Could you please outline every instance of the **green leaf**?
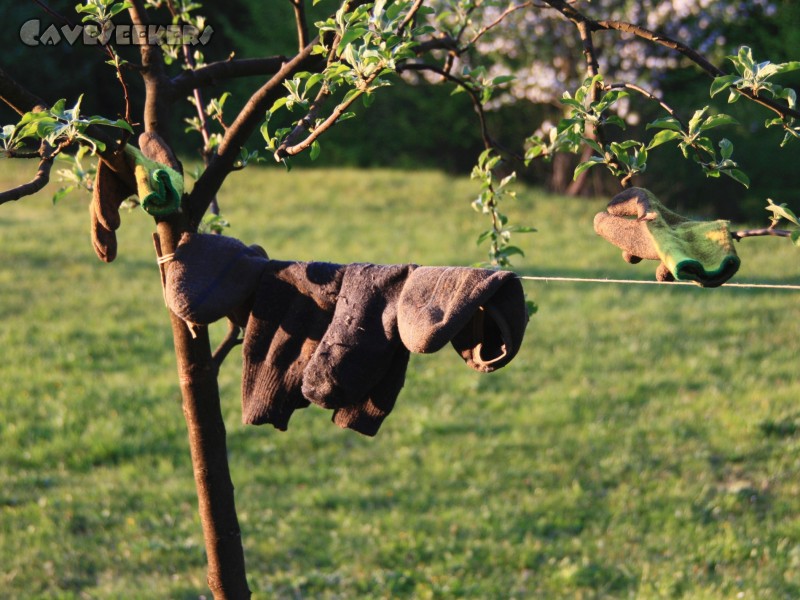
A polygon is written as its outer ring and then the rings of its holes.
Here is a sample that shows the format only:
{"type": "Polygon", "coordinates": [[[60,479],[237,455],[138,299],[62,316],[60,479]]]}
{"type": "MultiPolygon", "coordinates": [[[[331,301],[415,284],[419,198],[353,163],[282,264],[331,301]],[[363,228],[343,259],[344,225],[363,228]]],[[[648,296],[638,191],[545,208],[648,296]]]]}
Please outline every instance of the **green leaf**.
{"type": "Polygon", "coordinates": [[[524,257],[524,252],[519,247],[515,246],[508,246],[503,248],[502,248],[498,254],[503,257],[507,258],[511,256],[518,255],[524,257]]]}
{"type": "Polygon", "coordinates": [[[358,89],[353,88],[347,92],[342,100],[341,105],[347,105],[351,101],[355,99],[356,97],[362,93],[362,91],[358,89]]]}
{"type": "Polygon", "coordinates": [[[710,107],[706,106],[701,109],[697,110],[693,115],[688,124],[689,132],[691,134],[697,133],[699,125],[702,121],[703,117],[709,108],[710,107]]]}
{"type": "Polygon", "coordinates": [[[72,191],[74,190],[74,186],[70,186],[61,188],[55,192],[52,198],[52,203],[55,205],[62,199],[72,191]]]}
{"type": "Polygon", "coordinates": [[[286,97],[281,97],[276,100],[271,107],[268,112],[273,113],[277,110],[284,106],[288,102],[288,98],[286,97]]]}
{"type": "Polygon", "coordinates": [[[605,153],[603,149],[598,142],[589,138],[584,138],[584,142],[591,148],[601,155],[605,153]]]}
{"type": "Polygon", "coordinates": [[[356,27],[351,29],[346,30],[343,34],[340,42],[337,48],[337,53],[341,54],[341,53],[345,48],[348,45],[364,36],[369,30],[365,28],[356,27]]]}
{"type": "Polygon", "coordinates": [[[647,146],[648,149],[652,149],[667,142],[677,139],[681,139],[683,136],[683,132],[669,129],[664,129],[656,134],[647,146]]]}
{"type": "Polygon", "coordinates": [[[787,207],[785,203],[778,205],[768,198],[768,205],[765,209],[773,213],[774,218],[778,219],[782,218],[788,220],[796,225],[800,226],[800,222],[794,212],[787,207]]]}
{"type": "Polygon", "coordinates": [[[800,61],[789,61],[791,62],[782,63],[778,65],[778,69],[777,73],[785,73],[793,71],[800,69],[800,61]]]}
{"type": "Polygon", "coordinates": [[[135,133],[132,128],[124,119],[118,119],[113,121],[102,117],[93,116],[88,118],[87,121],[92,124],[102,125],[120,128],[125,130],[131,133],[135,133]]]}
{"type": "Polygon", "coordinates": [[[656,128],[659,129],[666,129],[681,132],[682,128],[680,122],[673,117],[669,116],[670,117],[662,117],[651,122],[646,125],[646,129],[656,128]]]}
{"type": "Polygon", "coordinates": [[[495,235],[495,231],[492,229],[483,232],[477,237],[476,241],[476,245],[480,245],[495,235]]]}
{"type": "Polygon", "coordinates": [[[511,75],[502,75],[495,77],[492,81],[492,85],[496,85],[495,86],[510,82],[515,80],[517,76],[511,75]]]}
{"type": "Polygon", "coordinates": [[[617,153],[617,150],[627,150],[634,147],[643,145],[641,143],[635,140],[626,140],[622,142],[612,142],[610,146],[613,152],[617,153]]]}
{"type": "Polygon", "coordinates": [[[733,151],[733,144],[727,139],[723,138],[719,143],[721,151],[721,155],[723,159],[730,159],[732,155],[733,151]]]}
{"type": "Polygon", "coordinates": [[[720,113],[720,114],[709,116],[700,126],[699,131],[703,132],[716,127],[733,124],[738,124],[738,121],[734,118],[728,115],[720,113]]]}
{"type": "Polygon", "coordinates": [[[577,179],[582,173],[595,166],[599,164],[604,164],[605,160],[599,157],[592,157],[586,161],[581,163],[576,167],[574,171],[573,180],[577,180],[577,179]]]}
{"type": "Polygon", "coordinates": [[[580,111],[584,111],[584,107],[582,103],[572,98],[568,97],[564,97],[559,100],[562,104],[574,107],[580,111]]]}
{"type": "Polygon", "coordinates": [[[310,158],[313,162],[317,159],[320,154],[321,148],[320,143],[316,140],[314,140],[310,148],[310,158]]]}
{"type": "Polygon", "coordinates": [[[611,115],[605,118],[605,123],[609,125],[615,125],[619,127],[624,130],[627,128],[627,125],[623,119],[617,115],[611,115]]]}
{"type": "Polygon", "coordinates": [[[738,169],[727,169],[722,172],[741,184],[746,188],[749,188],[750,180],[748,176],[742,171],[738,169]]]}
{"type": "Polygon", "coordinates": [[[722,76],[716,77],[712,82],[710,90],[710,97],[713,97],[729,87],[736,81],[742,79],[736,74],[722,76]]]}
{"type": "Polygon", "coordinates": [[[796,230],[794,230],[791,234],[791,240],[794,244],[796,246],[800,247],[800,229],[796,230]]]}

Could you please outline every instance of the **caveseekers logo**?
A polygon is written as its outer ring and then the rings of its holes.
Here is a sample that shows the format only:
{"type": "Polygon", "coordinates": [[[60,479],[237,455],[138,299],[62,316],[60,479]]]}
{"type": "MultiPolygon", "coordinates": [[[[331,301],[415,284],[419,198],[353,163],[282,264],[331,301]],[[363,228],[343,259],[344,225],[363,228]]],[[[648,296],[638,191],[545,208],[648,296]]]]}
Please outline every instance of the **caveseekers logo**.
{"type": "Polygon", "coordinates": [[[36,18],[24,23],[20,29],[19,38],[26,46],[53,46],[63,43],[71,45],[78,43],[86,45],[105,45],[113,42],[116,46],[133,45],[167,45],[174,46],[191,45],[189,46],[205,45],[209,42],[214,32],[212,27],[206,26],[201,30],[191,25],[133,25],[106,23],[102,26],[95,24],[55,26],[51,23],[48,27],[36,18]]]}

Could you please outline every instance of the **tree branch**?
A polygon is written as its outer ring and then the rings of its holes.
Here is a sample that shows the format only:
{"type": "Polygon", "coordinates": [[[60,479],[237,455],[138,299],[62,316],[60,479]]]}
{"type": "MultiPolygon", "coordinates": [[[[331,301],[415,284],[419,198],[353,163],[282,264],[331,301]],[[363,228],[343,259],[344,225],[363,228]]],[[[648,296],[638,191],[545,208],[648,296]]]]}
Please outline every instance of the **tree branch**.
{"type": "Polygon", "coordinates": [[[228,322],[229,328],[225,337],[212,355],[212,359],[218,371],[225,359],[233,348],[243,343],[243,339],[239,337],[242,330],[236,323],[229,319],[228,322]]]}
{"type": "Polygon", "coordinates": [[[37,172],[33,179],[29,182],[12,189],[0,193],[0,205],[7,202],[19,200],[20,198],[34,194],[44,188],[49,181],[50,173],[53,162],[53,157],[45,157],[40,161],[37,172]]]}
{"type": "Polygon", "coordinates": [[[418,11],[422,6],[426,0],[416,0],[413,6],[409,10],[404,19],[399,26],[396,33],[398,37],[402,37],[405,31],[406,27],[411,24],[414,20],[418,11]]]}
{"type": "Polygon", "coordinates": [[[210,203],[212,197],[217,193],[228,174],[232,171],[240,151],[249,137],[262,121],[267,110],[284,92],[282,82],[301,70],[314,70],[321,66],[322,62],[319,56],[312,55],[313,46],[318,42],[316,38],[306,46],[303,51],[284,64],[272,78],[253,94],[226,132],[216,154],[211,159],[208,166],[196,183],[189,196],[188,207],[190,221],[193,225],[199,222],[210,203]]]}
{"type": "Polygon", "coordinates": [[[527,1],[520,4],[510,5],[492,22],[483,27],[474,35],[460,52],[465,51],[467,47],[473,45],[484,35],[489,31],[501,23],[508,16],[514,12],[521,9],[530,7],[535,5],[532,1],[527,1]]]}
{"type": "Polygon", "coordinates": [[[284,55],[264,58],[244,59],[236,59],[214,62],[196,69],[187,70],[171,79],[170,84],[170,95],[172,99],[177,99],[189,93],[194,89],[213,85],[222,80],[244,77],[272,75],[278,72],[287,59],[284,55]]]}
{"type": "Polygon", "coordinates": [[[766,228],[758,228],[760,229],[743,230],[731,232],[732,237],[737,240],[749,237],[766,236],[789,237],[792,235],[792,231],[780,229],[766,228]]]}
{"type": "MultiPolygon", "coordinates": [[[[686,45],[669,37],[630,23],[611,20],[604,20],[596,21],[587,17],[563,0],[544,0],[550,7],[560,12],[567,18],[576,23],[585,23],[594,31],[605,31],[614,30],[634,35],[640,38],[668,48],[681,54],[697,65],[711,77],[718,77],[728,74],[724,70],[714,65],[698,52],[686,45]]],[[[736,91],[754,102],[771,110],[782,117],[789,117],[800,119],[800,111],[793,109],[786,105],[769,98],[760,97],[748,89],[737,89],[736,91]]]]}
{"type": "MultiPolygon", "coordinates": [[[[641,38],[666,47],[678,52],[696,64],[711,77],[719,77],[729,73],[714,65],[696,51],[682,43],[670,38],[629,23],[614,21],[599,21],[592,23],[596,30],[616,30],[635,35],[641,38]]],[[[800,112],[772,99],[758,96],[749,89],[736,89],[735,91],[754,102],[767,108],[782,117],[789,117],[800,119],[800,112]]]]}
{"type": "Polygon", "coordinates": [[[309,34],[306,16],[304,0],[290,0],[294,8],[295,18],[297,30],[298,46],[298,52],[302,52],[304,48],[308,45],[309,34]]]}
{"type": "Polygon", "coordinates": [[[0,99],[20,115],[38,109],[45,109],[49,106],[47,102],[40,97],[31,92],[12,78],[4,69],[0,68],[0,99]]]}
{"type": "Polygon", "coordinates": [[[678,122],[683,130],[688,130],[688,126],[681,118],[674,109],[661,99],[656,96],[651,92],[635,84],[629,83],[615,83],[613,84],[607,84],[605,89],[625,89],[637,92],[648,99],[658,103],[660,107],[678,122]]]}
{"type": "MultiPolygon", "coordinates": [[[[142,63],[142,75],[145,85],[145,101],[143,122],[145,131],[156,133],[169,145],[169,136],[166,124],[168,120],[169,108],[169,80],[165,73],[163,55],[161,49],[156,45],[144,44],[139,47],[142,63]]],[[[141,27],[145,27],[150,24],[142,0],[131,0],[132,6],[128,9],[133,25],[141,27]]]]}

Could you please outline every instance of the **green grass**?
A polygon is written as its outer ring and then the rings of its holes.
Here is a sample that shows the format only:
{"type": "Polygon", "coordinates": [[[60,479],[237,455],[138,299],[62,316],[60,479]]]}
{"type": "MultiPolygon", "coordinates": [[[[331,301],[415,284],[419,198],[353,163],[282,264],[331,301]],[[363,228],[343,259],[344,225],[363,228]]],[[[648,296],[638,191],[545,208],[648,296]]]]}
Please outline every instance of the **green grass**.
{"type": "MultiPolygon", "coordinates": [[[[541,306],[529,327],[523,350],[510,366],[490,376],[471,372],[449,348],[430,356],[413,356],[399,403],[374,440],[335,427],[328,412],[314,407],[295,413],[288,432],[240,425],[239,398],[240,358],[231,356],[220,373],[230,457],[251,587],[255,598],[303,599],[400,598],[595,598],[786,599],[800,597],[800,415],[797,358],[800,347],[800,295],[796,292],[526,282],[527,294],[541,306]]],[[[98,262],[90,248],[85,198],[67,199],[55,207],[44,194],[0,207],[0,586],[3,598],[196,598],[207,595],[203,546],[168,325],[149,236],[152,224],[141,211],[123,215],[119,260],[110,266],[98,262]]],[[[249,170],[233,176],[221,200],[235,236],[263,244],[275,258],[465,265],[483,259],[473,240],[485,224],[468,208],[474,185],[433,172],[249,170]]],[[[617,251],[592,233],[591,218],[604,203],[565,199],[522,188],[511,220],[539,227],[539,233],[517,238],[528,254],[516,266],[526,274],[652,278],[654,264],[626,265],[617,251]]],[[[800,283],[799,254],[784,240],[758,238],[739,244],[743,265],[737,281],[800,283]]],[[[0,172],[3,189],[29,175],[16,163],[0,172]]]]}

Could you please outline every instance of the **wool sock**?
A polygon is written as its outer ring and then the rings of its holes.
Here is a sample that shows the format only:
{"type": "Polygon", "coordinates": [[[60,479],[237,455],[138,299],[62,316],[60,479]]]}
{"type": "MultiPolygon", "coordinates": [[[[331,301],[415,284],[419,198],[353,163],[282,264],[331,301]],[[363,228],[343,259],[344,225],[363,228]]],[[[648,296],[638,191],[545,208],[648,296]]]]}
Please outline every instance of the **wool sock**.
{"type": "Polygon", "coordinates": [[[380,380],[370,391],[368,396],[361,404],[334,409],[333,422],[343,428],[347,428],[368,436],[375,436],[384,420],[393,409],[397,398],[404,385],[406,372],[410,354],[405,347],[399,345],[388,362],[389,367],[380,380]]]}
{"type": "Polygon", "coordinates": [[[336,264],[271,261],[261,277],[245,332],[243,351],[242,402],[243,422],[247,424],[270,423],[278,429],[285,430],[292,412],[309,404],[302,392],[303,373],[311,357],[331,322],[345,267],[336,264]]]}
{"type": "Polygon", "coordinates": [[[349,408],[333,420],[346,426],[359,423],[360,417],[374,422],[382,411],[388,414],[401,388],[408,359],[407,353],[398,352],[401,343],[397,328],[397,305],[404,282],[415,265],[375,265],[358,263],[347,265],[332,320],[319,345],[303,371],[302,393],[306,398],[323,407],[336,409],[349,408]]]}
{"type": "Polygon", "coordinates": [[[491,372],[507,364],[518,353],[528,320],[523,289],[517,276],[513,272],[459,267],[419,267],[410,274],[399,300],[398,317],[399,334],[406,347],[413,352],[428,353],[437,351],[450,342],[471,368],[484,372],[491,372]]]}
{"type": "Polygon", "coordinates": [[[242,307],[249,306],[264,271],[269,263],[261,250],[247,246],[235,238],[219,235],[186,233],[182,237],[175,251],[173,260],[168,263],[165,296],[167,304],[176,315],[190,323],[206,325],[230,315],[242,314],[242,307]]]}

